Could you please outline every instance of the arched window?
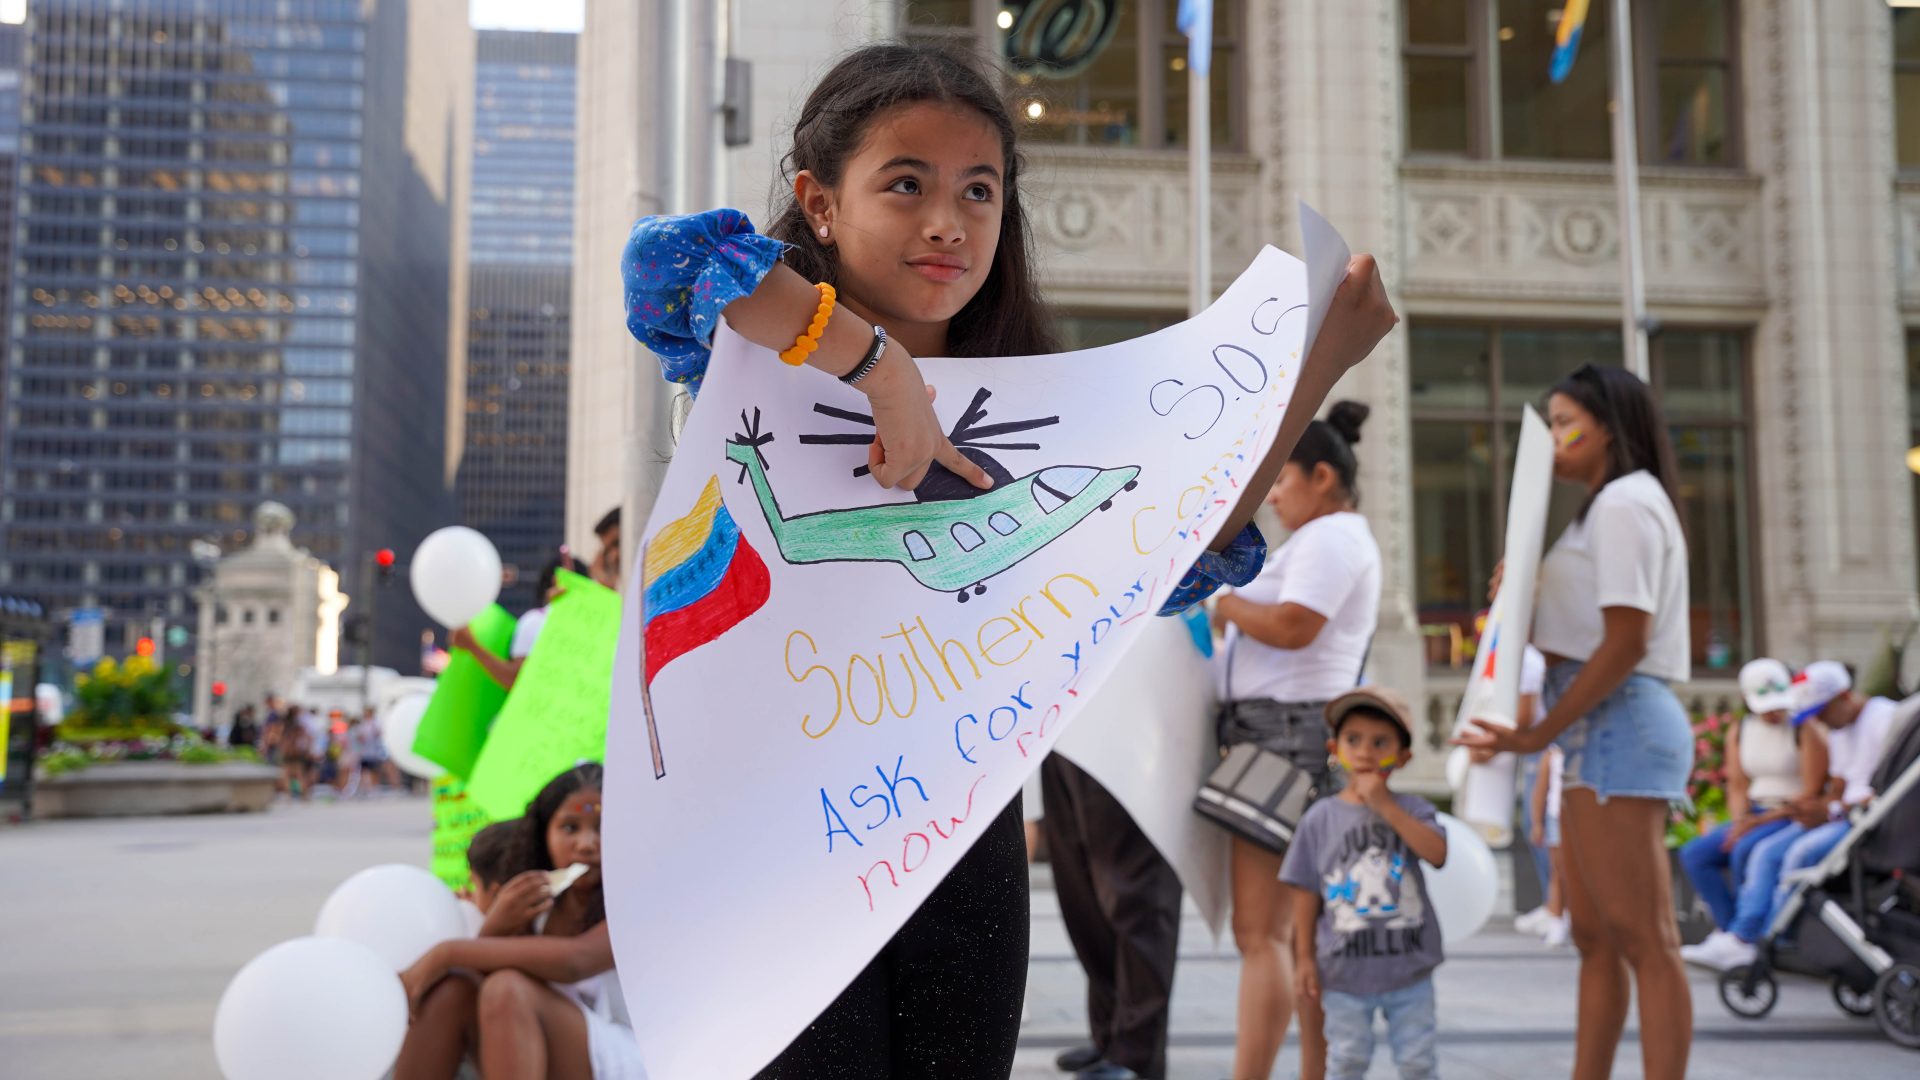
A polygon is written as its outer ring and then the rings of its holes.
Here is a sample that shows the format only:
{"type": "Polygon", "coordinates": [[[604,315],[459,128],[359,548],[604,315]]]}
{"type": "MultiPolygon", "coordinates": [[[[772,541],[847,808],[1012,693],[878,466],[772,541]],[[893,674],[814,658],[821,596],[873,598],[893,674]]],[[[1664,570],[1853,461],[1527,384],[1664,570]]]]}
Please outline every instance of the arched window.
{"type": "Polygon", "coordinates": [[[904,534],[904,543],[911,558],[915,561],[924,561],[934,558],[935,552],[926,537],[918,531],[909,531],[904,534]]]}
{"type": "Polygon", "coordinates": [[[953,524],[951,531],[953,537],[963,551],[971,551],[981,546],[985,541],[975,528],[963,522],[953,524]]]}

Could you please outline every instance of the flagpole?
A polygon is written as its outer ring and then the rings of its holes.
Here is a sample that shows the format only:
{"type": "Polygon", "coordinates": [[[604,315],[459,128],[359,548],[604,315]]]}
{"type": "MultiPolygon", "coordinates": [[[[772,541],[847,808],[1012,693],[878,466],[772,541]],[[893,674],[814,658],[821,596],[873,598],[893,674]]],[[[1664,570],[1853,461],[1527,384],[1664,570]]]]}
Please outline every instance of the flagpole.
{"type": "Polygon", "coordinates": [[[1211,262],[1210,208],[1210,109],[1209,78],[1203,66],[1188,62],[1190,178],[1190,229],[1192,260],[1190,278],[1189,315],[1198,315],[1211,300],[1210,266],[1211,262]]]}
{"type": "Polygon", "coordinates": [[[1640,211],[1637,118],[1635,100],[1631,0],[1614,0],[1612,8],[1613,113],[1612,122],[1612,148],[1618,209],[1623,343],[1627,370],[1646,380],[1650,373],[1640,211]]]}

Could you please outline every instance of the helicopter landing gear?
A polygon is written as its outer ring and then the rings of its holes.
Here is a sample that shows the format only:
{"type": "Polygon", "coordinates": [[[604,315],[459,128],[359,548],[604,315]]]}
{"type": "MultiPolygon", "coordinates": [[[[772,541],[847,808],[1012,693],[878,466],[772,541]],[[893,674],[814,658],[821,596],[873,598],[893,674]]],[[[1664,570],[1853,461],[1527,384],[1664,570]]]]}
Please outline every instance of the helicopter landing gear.
{"type": "Polygon", "coordinates": [[[972,596],[983,595],[986,590],[984,583],[975,583],[970,589],[964,588],[958,591],[957,596],[958,602],[965,603],[969,601],[972,596]]]}
{"type": "Polygon", "coordinates": [[[1112,506],[1112,501],[1110,498],[1099,505],[1099,510],[1104,511],[1110,510],[1112,506]]]}
{"type": "Polygon", "coordinates": [[[1137,480],[1129,480],[1123,487],[1123,491],[1131,491],[1136,489],[1138,485],[1137,480]]]}

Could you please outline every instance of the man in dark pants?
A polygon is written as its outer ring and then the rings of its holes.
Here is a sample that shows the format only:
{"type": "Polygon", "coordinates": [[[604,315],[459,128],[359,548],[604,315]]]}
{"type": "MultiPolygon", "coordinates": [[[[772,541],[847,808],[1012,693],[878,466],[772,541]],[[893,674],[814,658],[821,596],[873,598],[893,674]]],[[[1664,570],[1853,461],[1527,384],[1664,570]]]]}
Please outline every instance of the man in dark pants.
{"type": "Polygon", "coordinates": [[[1166,1074],[1170,998],[1176,961],[1182,887],[1175,872],[1116,799],[1085,771],[1055,753],[1042,763],[1043,829],[1065,926],[1088,981],[1088,1010],[1092,1044],[1061,1053],[1056,1060],[1061,1070],[1076,1072],[1080,1080],[1131,1080],[1136,1077],[1163,1078],[1166,1074]]]}

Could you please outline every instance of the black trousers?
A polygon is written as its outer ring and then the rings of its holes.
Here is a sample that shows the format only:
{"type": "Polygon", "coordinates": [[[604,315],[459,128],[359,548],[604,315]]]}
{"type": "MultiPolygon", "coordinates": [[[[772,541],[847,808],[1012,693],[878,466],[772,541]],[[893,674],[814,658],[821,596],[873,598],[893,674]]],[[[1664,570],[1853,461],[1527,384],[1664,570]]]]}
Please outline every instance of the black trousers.
{"type": "Polygon", "coordinates": [[[1088,1013],[1092,1040],[1104,1060],[1130,1068],[1145,1078],[1166,1076],[1169,1010],[1177,951],[1182,888],[1175,872],[1114,797],[1085,771],[1055,753],[1044,760],[1041,771],[1044,814],[1042,825],[1066,931],[1088,980],[1088,1013]]]}
{"type": "MultiPolygon", "coordinates": [[[[1011,1072],[1018,1040],[1028,964],[1029,892],[1021,799],[1017,794],[921,907],[835,1001],[759,1076],[760,1080],[977,1080],[1004,1080],[1011,1072]]],[[[785,977],[772,963],[765,977],[785,977]]]]}

